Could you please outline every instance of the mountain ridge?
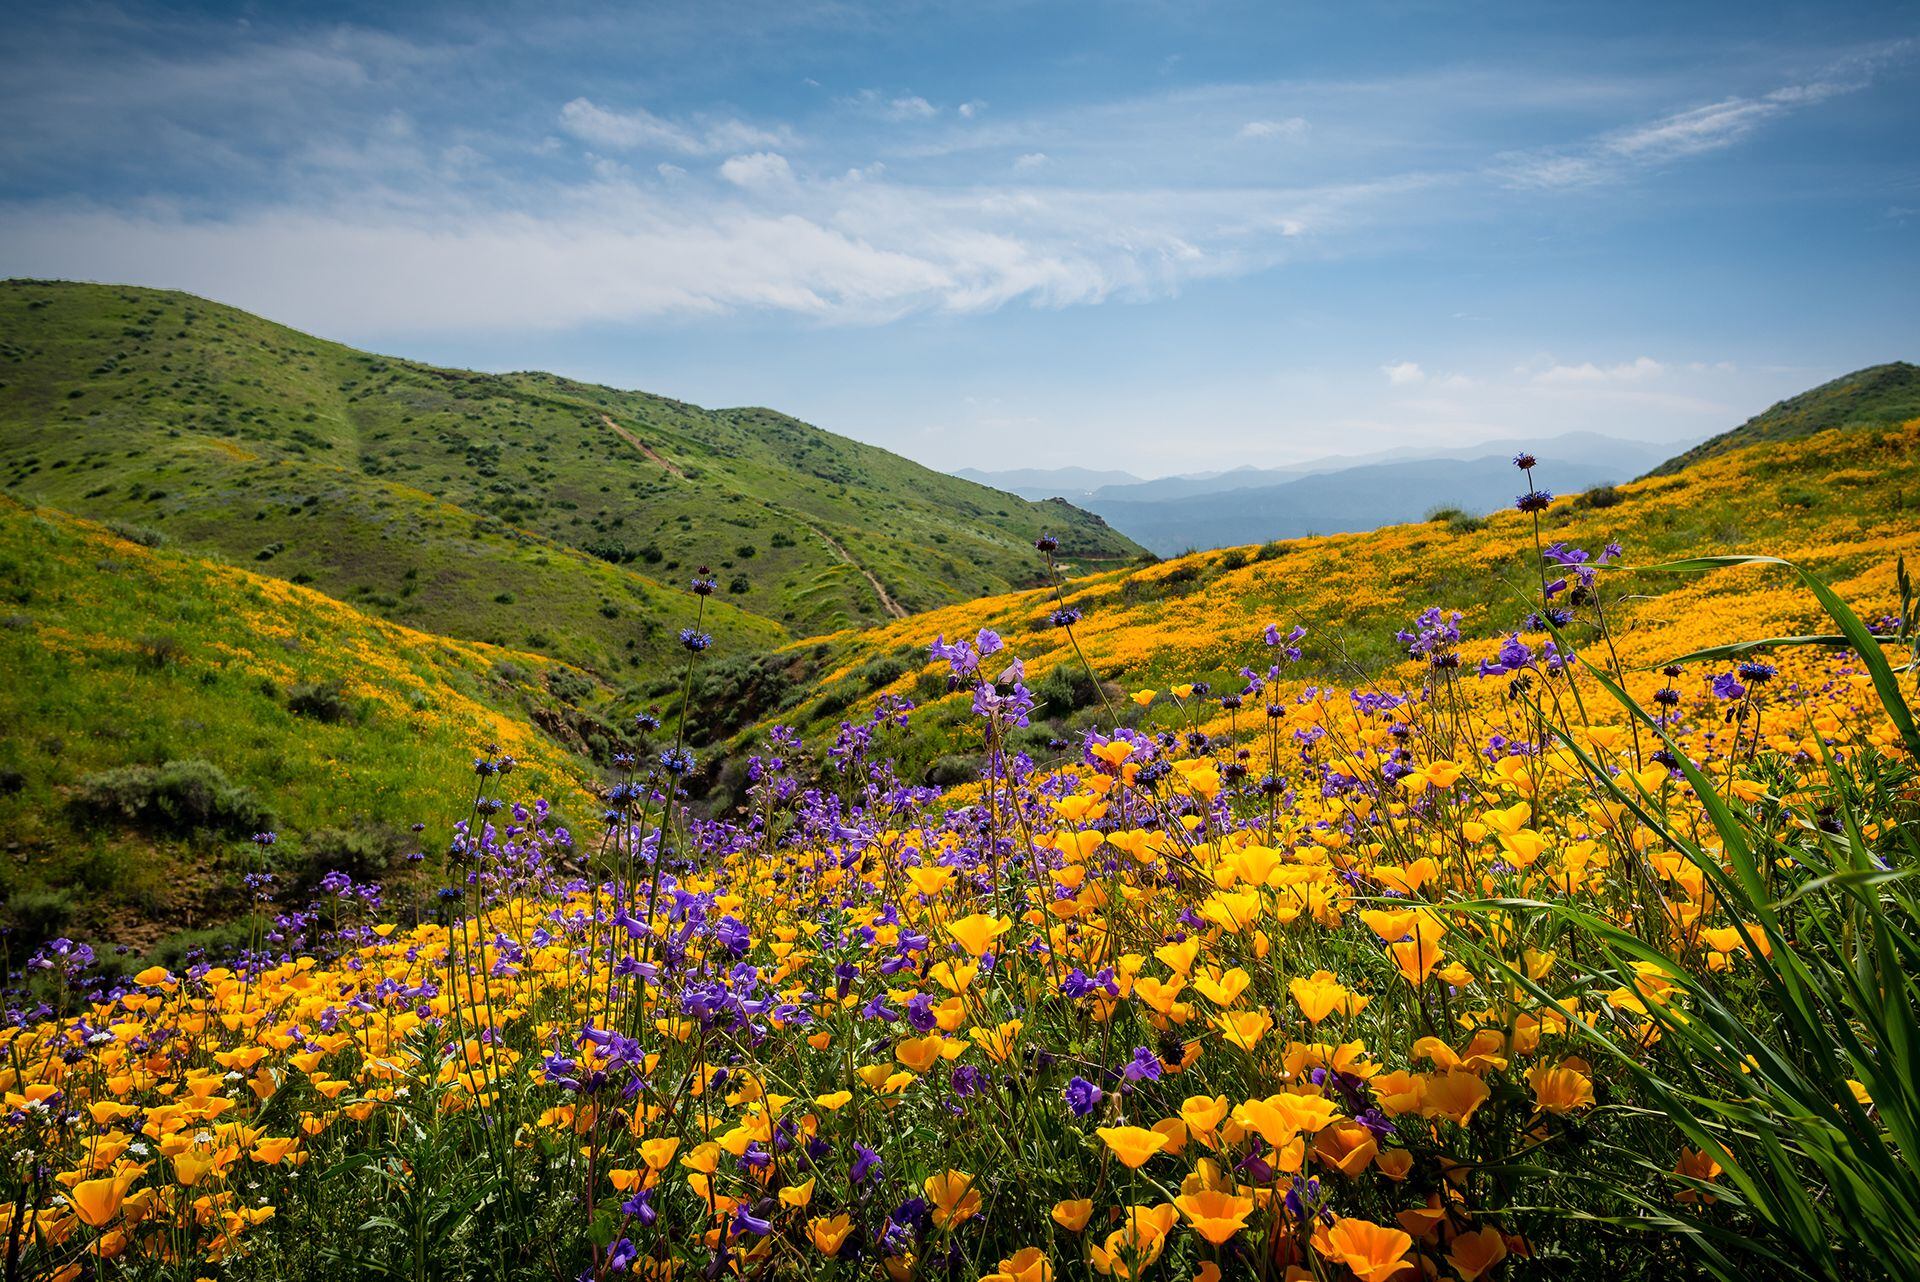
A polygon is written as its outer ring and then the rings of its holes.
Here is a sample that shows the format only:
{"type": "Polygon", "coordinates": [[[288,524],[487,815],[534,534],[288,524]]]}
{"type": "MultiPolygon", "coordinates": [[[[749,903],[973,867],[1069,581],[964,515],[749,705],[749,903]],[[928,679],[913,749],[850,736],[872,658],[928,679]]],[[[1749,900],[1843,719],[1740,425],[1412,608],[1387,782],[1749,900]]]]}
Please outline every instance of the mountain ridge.
{"type": "Polygon", "coordinates": [[[656,394],[610,388],[536,371],[500,374],[448,369],[352,349],[188,294],[108,285],[10,280],[0,288],[0,485],[20,498],[93,518],[153,526],[184,547],[228,557],[427,631],[540,651],[600,672],[655,676],[670,665],[679,610],[671,584],[712,565],[724,647],[753,651],[793,636],[868,623],[1032,581],[1031,540],[1051,532],[1074,563],[1125,560],[1141,550],[1094,516],[1067,505],[1030,504],[760,407],[708,410],[656,394]]]}

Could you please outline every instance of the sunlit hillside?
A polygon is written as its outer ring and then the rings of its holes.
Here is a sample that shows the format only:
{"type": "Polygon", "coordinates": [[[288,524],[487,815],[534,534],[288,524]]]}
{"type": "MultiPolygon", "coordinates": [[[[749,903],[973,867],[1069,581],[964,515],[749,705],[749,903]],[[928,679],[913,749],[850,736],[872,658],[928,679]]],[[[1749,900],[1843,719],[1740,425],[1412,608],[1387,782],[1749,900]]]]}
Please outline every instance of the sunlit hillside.
{"type": "Polygon", "coordinates": [[[1060,502],[1030,503],[761,408],[715,410],[539,373],[490,374],[447,369],[355,350],[189,294],[127,287],[16,280],[0,282],[0,484],[20,500],[152,528],[184,548],[242,561],[261,573],[316,587],[369,613],[423,630],[547,653],[609,676],[651,677],[672,664],[679,606],[674,588],[703,565],[718,576],[721,649],[754,650],[816,631],[870,622],[1032,581],[1031,539],[1054,527],[1077,561],[1138,556],[1140,549],[1096,518],[1060,502]]]}
{"type": "Polygon", "coordinates": [[[583,710],[595,688],[579,674],[545,657],[420,633],[367,615],[309,589],[136,541],[82,520],[0,499],[0,671],[1,824],[9,854],[4,874],[14,964],[50,936],[69,934],[143,948],[167,932],[228,923],[246,911],[242,874],[269,855],[294,895],[335,868],[395,884],[395,909],[407,907],[408,856],[443,840],[466,762],[490,743],[515,758],[530,787],[576,818],[591,813],[594,771],[573,749],[588,734],[623,735],[583,710]],[[247,845],[253,833],[278,829],[289,838],[266,855],[247,845]]]}
{"type": "MultiPolygon", "coordinates": [[[[1430,605],[1461,612],[1464,635],[1489,639],[1515,629],[1537,608],[1540,583],[1531,517],[1512,509],[1481,520],[1443,514],[1423,524],[1195,554],[1143,569],[1068,580],[1057,590],[1028,591],[929,612],[884,627],[801,643],[785,652],[793,667],[809,672],[818,700],[770,718],[814,728],[889,693],[934,706],[922,724],[966,725],[966,697],[947,693],[944,669],[926,653],[936,636],[954,640],[990,627],[1019,655],[1043,700],[1022,745],[1043,756],[1051,739],[1108,715],[1072,646],[1117,693],[1198,680],[1212,683],[1216,693],[1238,688],[1242,665],[1265,666],[1259,634],[1268,623],[1308,629],[1296,678],[1351,684],[1379,676],[1403,660],[1393,634],[1430,605]],[[1070,636],[1053,622],[1063,604],[1077,616],[1070,636]]],[[[1542,544],[1562,543],[1598,555],[1610,543],[1619,543],[1624,566],[1646,566],[1683,556],[1765,552],[1813,566],[1866,610],[1890,608],[1895,557],[1920,558],[1920,420],[1897,427],[1828,433],[1719,456],[1673,475],[1555,499],[1540,521],[1542,544]]],[[[1620,573],[1633,586],[1613,608],[1617,645],[1630,664],[1652,664],[1706,644],[1735,625],[1748,635],[1806,632],[1818,608],[1777,572],[1753,567],[1701,576],[1620,573]]],[[[923,731],[922,754],[966,747],[923,731]]],[[[1529,487],[1516,469],[1515,494],[1529,487]]]]}

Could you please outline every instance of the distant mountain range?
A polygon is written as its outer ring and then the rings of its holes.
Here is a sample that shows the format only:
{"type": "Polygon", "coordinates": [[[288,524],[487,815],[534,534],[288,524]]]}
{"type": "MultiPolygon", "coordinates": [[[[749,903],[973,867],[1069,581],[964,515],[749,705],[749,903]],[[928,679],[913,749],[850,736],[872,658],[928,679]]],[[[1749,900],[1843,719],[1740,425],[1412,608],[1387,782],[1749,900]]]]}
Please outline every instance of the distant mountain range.
{"type": "Polygon", "coordinates": [[[1332,456],[1282,468],[1253,468],[1088,486],[1085,479],[1105,474],[1077,468],[1050,473],[1030,468],[1019,473],[967,472],[966,477],[1034,499],[1058,495],[1106,519],[1114,528],[1161,555],[1308,535],[1359,531],[1420,519],[1437,508],[1453,508],[1477,517],[1511,502],[1522,483],[1510,460],[1524,448],[1539,457],[1542,483],[1564,491],[1582,490],[1639,476],[1666,459],[1673,447],[1579,431],[1540,441],[1498,440],[1451,448],[1405,447],[1358,456],[1332,456]]]}
{"type": "Polygon", "coordinates": [[[971,468],[957,469],[952,475],[1010,493],[1035,502],[1057,497],[1071,501],[1107,487],[1140,483],[1141,478],[1124,471],[1068,467],[1055,469],[1013,469],[989,472],[971,468]]]}

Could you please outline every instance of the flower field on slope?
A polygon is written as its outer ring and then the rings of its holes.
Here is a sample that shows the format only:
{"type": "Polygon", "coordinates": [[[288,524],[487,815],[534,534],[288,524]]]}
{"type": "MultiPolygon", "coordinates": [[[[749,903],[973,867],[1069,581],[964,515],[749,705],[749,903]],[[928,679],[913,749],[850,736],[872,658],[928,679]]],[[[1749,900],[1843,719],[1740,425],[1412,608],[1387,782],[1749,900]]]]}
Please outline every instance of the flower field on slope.
{"type": "MultiPolygon", "coordinates": [[[[1614,551],[1553,546],[1519,569],[1540,584],[1530,631],[1473,643],[1440,607],[1404,622],[1394,676],[1335,689],[1290,675],[1313,636],[1277,623],[1251,634],[1262,656],[1229,690],[1138,691],[1158,724],[1090,731],[1067,759],[1041,766],[1004,747],[1031,709],[1021,660],[991,631],[934,648],[976,717],[989,765],[983,780],[944,794],[900,782],[888,761],[914,717],[893,701],[816,748],[778,734],[754,764],[747,815],[729,823],[693,817],[676,797],[680,748],[615,780],[592,833],[562,829],[540,803],[513,798],[511,761],[482,757],[472,810],[448,841],[442,921],[376,922],[350,885],[336,884],[327,933],[296,949],[268,919],[244,958],[103,984],[62,940],[36,958],[35,996],[0,1031],[6,1101],[5,1277],[696,1277],[1460,1279],[1542,1276],[1912,1276],[1920,968],[1913,895],[1916,736],[1897,667],[1914,634],[1912,603],[1868,629],[1815,579],[1805,583],[1842,640],[1629,670],[1606,626],[1614,551]]],[[[1710,613],[1694,649],[1753,639],[1710,613]]]]}
{"type": "MultiPolygon", "coordinates": [[[[925,643],[932,634],[969,635],[984,625],[1009,639],[1037,679],[1061,665],[1079,672],[1082,654],[1100,676],[1136,688],[1207,679],[1225,688],[1242,666],[1258,661],[1260,631],[1268,621],[1307,624],[1317,635],[1303,665],[1307,678],[1348,684],[1396,659],[1392,636],[1403,618],[1434,602],[1462,611],[1465,635],[1494,640],[1526,614],[1534,550],[1527,514],[1509,511],[1457,525],[1442,520],[1190,555],[1139,570],[1098,574],[1066,584],[1065,606],[1085,614],[1072,631],[1080,654],[1050,619],[1062,604],[1051,589],[1035,590],[951,606],[880,627],[799,644],[790,653],[828,652],[812,688],[849,697],[824,699],[825,720],[803,706],[780,714],[827,731],[847,708],[864,712],[878,694],[908,695],[922,706],[921,745],[938,742],[943,725],[969,726],[967,696],[940,698],[945,672],[924,673],[925,643]],[[865,664],[901,654],[910,672],[870,695],[853,679],[865,664]]],[[[1603,503],[1590,496],[1559,496],[1540,517],[1545,539],[1592,548],[1620,538],[1638,565],[1703,554],[1764,553],[1814,567],[1850,600],[1890,600],[1895,559],[1920,553],[1920,421],[1878,431],[1836,432],[1717,457],[1679,473],[1618,486],[1603,503]]],[[[1650,664],[1715,641],[1796,632],[1818,618],[1818,606],[1786,578],[1751,569],[1735,576],[1633,576],[1609,614],[1616,642],[1629,665],[1650,664]]]]}

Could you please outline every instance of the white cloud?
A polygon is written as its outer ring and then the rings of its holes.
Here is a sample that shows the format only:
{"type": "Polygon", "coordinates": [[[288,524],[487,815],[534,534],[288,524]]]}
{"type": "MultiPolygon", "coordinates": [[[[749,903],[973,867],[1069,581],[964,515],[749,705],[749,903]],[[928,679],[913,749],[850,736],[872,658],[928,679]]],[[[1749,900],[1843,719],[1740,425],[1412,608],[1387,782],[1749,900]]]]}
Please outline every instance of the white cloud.
{"type": "Polygon", "coordinates": [[[737,187],[752,189],[785,184],[791,182],[793,175],[789,162],[778,153],[768,151],[730,157],[718,168],[720,176],[737,187]]]}
{"type": "Polygon", "coordinates": [[[987,102],[975,99],[961,103],[957,108],[957,113],[961,118],[971,120],[986,108],[987,102]]]}
{"type": "MultiPolygon", "coordinates": [[[[941,110],[923,96],[911,94],[888,95],[876,89],[866,88],[851,96],[837,100],[844,106],[852,108],[862,113],[895,122],[924,121],[936,117],[941,110]]],[[[972,115],[967,110],[962,115],[972,115]]]]}
{"type": "Polygon", "coordinates": [[[560,128],[577,139],[602,148],[614,150],[665,150],[687,155],[707,155],[783,145],[790,140],[784,132],[769,131],[732,118],[675,122],[638,107],[625,111],[604,108],[583,97],[568,101],[559,112],[560,128]]]}
{"type": "Polygon", "coordinates": [[[1267,140],[1277,138],[1296,138],[1304,135],[1310,126],[1304,117],[1295,116],[1276,120],[1271,119],[1250,121],[1242,125],[1237,135],[1240,140],[1267,140]]]}
{"type": "Polygon", "coordinates": [[[1603,367],[1589,361],[1577,365],[1555,364],[1532,374],[1532,382],[1544,386],[1612,385],[1636,383],[1661,375],[1666,369],[1665,364],[1643,355],[1633,361],[1603,367]]]}
{"type": "Polygon", "coordinates": [[[1035,152],[1021,155],[1014,160],[1012,167],[1016,172],[1029,172],[1038,170],[1046,166],[1049,158],[1044,152],[1035,152]]]}
{"type": "Polygon", "coordinates": [[[1381,370],[1386,376],[1390,384],[1398,386],[1422,382],[1426,376],[1421,366],[1415,362],[1407,361],[1381,366],[1381,370]]]}
{"type": "Polygon", "coordinates": [[[779,152],[732,156],[710,175],[662,170],[641,179],[613,169],[604,180],[540,189],[540,198],[494,207],[447,188],[434,199],[354,189],[334,200],[259,207],[213,216],[151,206],[135,210],[58,203],[0,206],[0,272],[124,282],[190,290],[322,333],[353,334],[561,327],[650,317],[752,310],[789,312],[841,323],[880,323],[914,311],[985,312],[1019,301],[1046,308],[1165,296],[1194,281],[1240,275],[1286,261],[1291,237],[1337,227],[1375,202],[1399,199],[1404,187],[1226,191],[917,186],[870,169],[857,178],[797,174],[779,152]]]}

